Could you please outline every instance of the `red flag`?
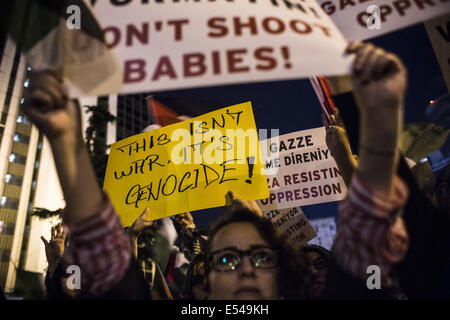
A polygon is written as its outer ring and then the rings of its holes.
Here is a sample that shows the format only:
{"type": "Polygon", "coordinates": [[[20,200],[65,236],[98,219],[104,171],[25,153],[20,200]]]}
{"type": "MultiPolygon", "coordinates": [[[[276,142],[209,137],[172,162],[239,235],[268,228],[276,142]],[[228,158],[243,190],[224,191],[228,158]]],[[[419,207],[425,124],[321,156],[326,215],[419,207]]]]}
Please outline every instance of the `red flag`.
{"type": "Polygon", "coordinates": [[[328,80],[326,78],[321,76],[315,77],[310,77],[310,81],[313,87],[318,98],[322,108],[322,112],[324,113],[327,122],[329,122],[330,117],[334,112],[335,105],[331,97],[331,90],[329,86],[328,80]]]}
{"type": "Polygon", "coordinates": [[[153,96],[146,97],[149,113],[153,123],[158,124],[164,126],[176,123],[188,119],[188,117],[179,115],[171,109],[163,104],[157,100],[153,98],[153,96]]]}

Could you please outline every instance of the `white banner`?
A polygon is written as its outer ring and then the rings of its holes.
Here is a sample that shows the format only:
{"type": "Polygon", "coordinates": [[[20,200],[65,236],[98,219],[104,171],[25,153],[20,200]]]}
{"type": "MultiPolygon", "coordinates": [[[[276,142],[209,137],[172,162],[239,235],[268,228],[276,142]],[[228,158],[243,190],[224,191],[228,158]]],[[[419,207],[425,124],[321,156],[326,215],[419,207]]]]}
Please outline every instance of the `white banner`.
{"type": "Polygon", "coordinates": [[[430,40],[438,61],[449,92],[450,92],[450,15],[447,15],[440,18],[434,19],[425,23],[425,26],[430,40]]]}
{"type": "Polygon", "coordinates": [[[299,247],[317,236],[316,232],[304,214],[300,207],[291,208],[279,210],[273,210],[263,214],[273,223],[273,225],[277,228],[283,233],[286,234],[292,245],[296,247],[299,247]]]}
{"type": "Polygon", "coordinates": [[[267,179],[270,194],[270,198],[257,200],[263,212],[278,209],[289,208],[341,200],[346,196],[346,187],[335,162],[326,145],[325,138],[325,127],[311,129],[287,134],[260,143],[264,160],[267,179]]]}
{"type": "Polygon", "coordinates": [[[115,50],[123,69],[124,87],[121,93],[131,93],[249,82],[294,79],[318,74],[333,75],[348,73],[350,69],[351,58],[342,56],[347,43],[328,15],[323,12],[315,0],[270,1],[266,0],[211,1],[203,0],[194,1],[119,0],[91,1],[93,9],[104,30],[105,38],[110,47],[115,50]]]}
{"type": "Polygon", "coordinates": [[[425,21],[444,14],[450,12],[450,0],[317,0],[321,7],[333,20],[344,35],[348,41],[359,40],[364,40],[379,36],[417,23],[425,21]]]}

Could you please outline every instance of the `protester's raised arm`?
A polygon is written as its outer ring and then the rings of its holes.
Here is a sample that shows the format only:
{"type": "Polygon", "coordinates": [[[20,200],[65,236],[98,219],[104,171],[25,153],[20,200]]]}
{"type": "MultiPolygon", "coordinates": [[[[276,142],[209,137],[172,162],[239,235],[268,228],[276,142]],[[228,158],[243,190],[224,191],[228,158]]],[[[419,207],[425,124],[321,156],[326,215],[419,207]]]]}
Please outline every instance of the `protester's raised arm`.
{"type": "Polygon", "coordinates": [[[67,92],[57,74],[49,72],[34,73],[31,79],[31,84],[24,108],[24,112],[47,137],[51,145],[57,170],[67,205],[63,215],[65,222],[76,223],[85,219],[94,214],[102,202],[102,193],[96,181],[95,176],[89,156],[83,142],[81,131],[81,116],[78,103],[69,100],[67,92]]]}
{"type": "Polygon", "coordinates": [[[397,149],[397,143],[402,127],[403,106],[407,80],[405,67],[397,56],[374,46],[370,43],[364,44],[356,41],[348,47],[347,52],[356,55],[353,67],[353,83],[354,93],[360,113],[359,175],[364,181],[373,188],[388,195],[392,192],[394,174],[398,163],[399,155],[397,149]]]}
{"type": "MultiPolygon", "coordinates": [[[[56,167],[66,202],[66,207],[63,213],[63,220],[69,228],[71,243],[62,257],[63,270],[70,265],[76,265],[80,268],[81,278],[81,290],[95,296],[100,296],[116,289],[116,298],[127,298],[133,295],[117,287],[131,282],[122,280],[126,274],[132,274],[138,272],[137,267],[131,267],[131,248],[129,240],[123,229],[120,220],[107,196],[102,193],[97,183],[93,168],[81,135],[81,118],[79,104],[69,100],[62,82],[55,73],[48,72],[40,72],[32,76],[30,90],[24,110],[25,114],[39,127],[48,138],[51,145],[56,167]]],[[[137,281],[131,284],[138,286],[137,281]]]]}

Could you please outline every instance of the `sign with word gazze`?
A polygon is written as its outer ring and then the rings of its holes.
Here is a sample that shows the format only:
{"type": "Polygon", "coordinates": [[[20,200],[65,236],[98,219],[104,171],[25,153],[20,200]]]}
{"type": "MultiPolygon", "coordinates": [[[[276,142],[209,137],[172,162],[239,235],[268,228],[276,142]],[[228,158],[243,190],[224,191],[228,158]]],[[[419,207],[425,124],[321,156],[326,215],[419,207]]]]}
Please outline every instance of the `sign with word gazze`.
{"type": "Polygon", "coordinates": [[[379,36],[405,27],[437,17],[446,13],[450,12],[450,0],[317,0],[323,9],[337,25],[348,41],[359,40],[364,40],[379,36]]]}
{"type": "Polygon", "coordinates": [[[316,237],[317,235],[316,231],[313,228],[300,207],[296,207],[279,210],[272,210],[264,214],[273,224],[277,228],[283,233],[286,234],[291,243],[296,247],[299,247],[304,244],[316,237]]]}
{"type": "Polygon", "coordinates": [[[424,24],[436,56],[449,92],[450,92],[450,14],[448,14],[445,16],[428,21],[424,24]]]}
{"type": "Polygon", "coordinates": [[[267,140],[261,141],[267,179],[270,194],[269,198],[257,201],[263,212],[275,209],[291,208],[295,206],[302,206],[341,200],[346,194],[346,188],[337,166],[326,145],[325,138],[325,127],[316,128],[287,134],[267,140]]]}
{"type": "Polygon", "coordinates": [[[151,219],[156,219],[180,213],[226,205],[226,194],[230,189],[243,200],[254,200],[268,197],[268,191],[251,103],[247,102],[214,111],[192,119],[130,137],[115,143],[111,147],[103,189],[108,193],[115,208],[122,220],[124,226],[130,226],[146,207],[150,208],[151,219]]]}
{"type": "Polygon", "coordinates": [[[130,93],[238,83],[292,79],[320,74],[325,75],[345,74],[349,72],[352,58],[342,56],[347,43],[339,30],[314,0],[293,0],[285,1],[255,0],[219,0],[215,1],[201,0],[163,0],[111,0],[95,1],[91,0],[92,8],[101,24],[109,47],[115,51],[123,69],[124,86],[121,93],[130,93]]]}

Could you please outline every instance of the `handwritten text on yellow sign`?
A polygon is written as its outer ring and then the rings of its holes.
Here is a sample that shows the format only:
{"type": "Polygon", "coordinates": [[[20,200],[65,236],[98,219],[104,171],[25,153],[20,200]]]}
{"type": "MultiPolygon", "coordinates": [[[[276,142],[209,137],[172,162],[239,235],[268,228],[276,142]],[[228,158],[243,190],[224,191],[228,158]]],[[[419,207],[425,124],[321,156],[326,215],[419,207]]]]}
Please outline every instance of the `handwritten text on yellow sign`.
{"type": "Polygon", "coordinates": [[[218,110],[193,119],[127,138],[112,145],[105,178],[104,189],[109,195],[125,226],[131,225],[145,208],[150,208],[152,218],[156,219],[180,213],[226,205],[226,192],[231,189],[240,197],[246,200],[253,200],[267,198],[269,194],[263,168],[258,139],[251,103],[247,102],[218,110]]]}

